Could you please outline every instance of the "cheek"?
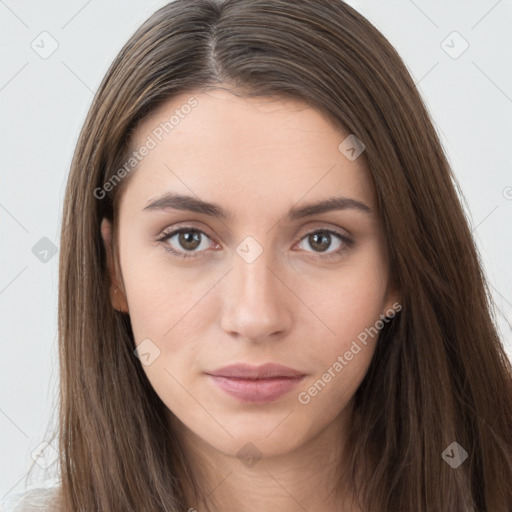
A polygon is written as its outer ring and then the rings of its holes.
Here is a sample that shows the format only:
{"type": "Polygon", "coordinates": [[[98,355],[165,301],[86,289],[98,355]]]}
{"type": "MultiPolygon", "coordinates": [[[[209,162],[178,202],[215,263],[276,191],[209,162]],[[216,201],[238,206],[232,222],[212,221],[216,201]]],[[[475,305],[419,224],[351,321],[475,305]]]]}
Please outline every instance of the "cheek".
{"type": "Polygon", "coordinates": [[[338,272],[335,277],[324,283],[322,287],[314,287],[315,292],[308,295],[308,300],[312,310],[319,312],[319,316],[325,325],[318,324],[322,329],[310,330],[324,334],[314,336],[309,353],[314,365],[314,373],[302,387],[303,401],[299,395],[299,403],[304,404],[315,401],[319,407],[327,407],[334,403],[338,409],[347,403],[365,376],[375,349],[379,334],[384,324],[382,318],[386,311],[387,266],[385,261],[376,249],[360,255],[356,263],[338,272]]]}
{"type": "Polygon", "coordinates": [[[183,279],[174,274],[163,276],[156,264],[145,270],[143,275],[127,273],[125,280],[132,330],[144,371],[153,388],[169,409],[180,411],[190,406],[190,396],[187,391],[194,392],[195,381],[193,377],[198,371],[197,364],[201,338],[199,323],[204,323],[204,309],[202,303],[197,304],[197,298],[204,294],[203,287],[197,284],[183,288],[183,279]],[[144,353],[150,353],[148,364],[144,364],[144,353]]]}
{"type": "Polygon", "coordinates": [[[136,343],[142,338],[151,337],[162,339],[169,337],[175,325],[180,325],[189,321],[187,313],[191,311],[199,298],[206,292],[209,279],[200,277],[182,267],[170,263],[169,258],[163,249],[152,247],[144,249],[141,241],[133,240],[127,235],[125,239],[124,253],[121,253],[121,265],[131,321],[136,343]]]}
{"type": "Polygon", "coordinates": [[[219,277],[208,275],[201,276],[182,267],[170,264],[164,251],[154,250],[140,250],[134,243],[131,247],[127,240],[121,265],[127,298],[132,329],[136,346],[150,354],[150,364],[143,364],[143,368],[151,383],[161,397],[167,395],[166,402],[173,403],[177,400],[188,401],[185,394],[182,398],[178,382],[188,389],[193,389],[194,383],[192,376],[197,374],[201,343],[205,336],[203,327],[215,321],[216,315],[212,312],[208,292],[219,277]]]}
{"type": "Polygon", "coordinates": [[[318,286],[313,287],[315,293],[309,293],[308,300],[312,310],[320,312],[319,316],[328,328],[322,329],[325,334],[322,343],[325,352],[331,354],[336,351],[350,346],[352,340],[356,339],[367,328],[373,326],[386,310],[387,299],[386,294],[388,275],[386,262],[377,247],[369,247],[367,251],[361,252],[350,264],[336,272],[318,286]]]}

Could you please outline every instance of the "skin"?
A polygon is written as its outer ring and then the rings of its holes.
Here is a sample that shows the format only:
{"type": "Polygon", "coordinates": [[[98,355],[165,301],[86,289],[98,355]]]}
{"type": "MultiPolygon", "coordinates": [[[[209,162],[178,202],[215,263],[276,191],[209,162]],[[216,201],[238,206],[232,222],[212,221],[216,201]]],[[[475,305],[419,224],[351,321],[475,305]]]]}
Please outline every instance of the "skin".
{"type": "MultiPolygon", "coordinates": [[[[377,214],[374,187],[362,156],[351,162],[337,148],[348,134],[331,124],[324,116],[299,100],[241,98],[222,88],[207,92],[193,94],[199,103],[138,165],[126,186],[120,203],[118,236],[120,275],[115,275],[111,247],[111,224],[104,218],[101,232],[107,248],[112,282],[112,304],[116,309],[129,312],[136,345],[149,338],[161,353],[150,365],[143,367],[151,384],[169,410],[169,423],[173,425],[214,506],[219,510],[265,511],[271,507],[282,512],[301,510],[359,510],[349,505],[346,489],[331,493],[336,484],[335,465],[343,460],[344,434],[349,425],[352,399],[369,366],[376,342],[372,340],[307,404],[299,403],[298,392],[306,391],[345,353],[363,330],[374,325],[399,299],[388,287],[388,265],[383,228],[377,214]],[[277,362],[307,374],[298,388],[271,403],[245,404],[218,388],[205,373],[236,362],[254,363],[277,362]],[[229,221],[183,210],[143,211],[148,202],[169,190],[217,203],[234,215],[229,221]],[[283,219],[288,209],[334,196],[356,199],[371,208],[371,213],[350,209],[331,211],[289,222],[283,219]],[[179,235],[162,242],[156,241],[164,232],[183,227],[204,231],[199,248],[180,245],[179,235]],[[250,264],[235,251],[248,235],[254,238],[264,251],[250,264]],[[332,236],[323,247],[306,235],[327,229],[337,231],[353,239],[352,247],[332,236]],[[263,457],[250,468],[236,454],[247,442],[256,447],[263,457]],[[193,258],[182,259],[164,250],[170,246],[181,253],[195,251],[193,258]],[[346,249],[329,259],[340,246],[346,249]]],[[[135,133],[132,145],[139,148],[159,123],[165,121],[193,95],[188,93],[174,97],[142,122],[135,133]]],[[[198,503],[187,488],[190,507],[205,510],[205,503],[198,503]]]]}

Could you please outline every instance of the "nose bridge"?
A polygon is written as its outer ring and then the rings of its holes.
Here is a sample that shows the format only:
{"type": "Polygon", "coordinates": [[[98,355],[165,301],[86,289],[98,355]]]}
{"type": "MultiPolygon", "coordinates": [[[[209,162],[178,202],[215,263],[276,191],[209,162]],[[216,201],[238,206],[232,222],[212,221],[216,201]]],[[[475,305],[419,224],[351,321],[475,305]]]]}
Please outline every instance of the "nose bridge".
{"type": "Polygon", "coordinates": [[[269,270],[269,261],[262,255],[252,263],[248,263],[241,258],[236,258],[233,270],[233,279],[236,280],[235,286],[238,292],[238,296],[239,302],[249,305],[253,308],[259,305],[270,305],[269,300],[273,298],[277,292],[275,279],[273,275],[269,270]]]}
{"type": "Polygon", "coordinates": [[[250,239],[245,246],[243,241],[238,248],[233,261],[233,267],[224,291],[224,299],[222,319],[223,328],[228,332],[239,335],[244,338],[254,341],[262,339],[272,334],[286,330],[289,326],[290,316],[282,289],[283,285],[280,281],[268,267],[272,268],[272,254],[270,249],[259,249],[250,239]]]}

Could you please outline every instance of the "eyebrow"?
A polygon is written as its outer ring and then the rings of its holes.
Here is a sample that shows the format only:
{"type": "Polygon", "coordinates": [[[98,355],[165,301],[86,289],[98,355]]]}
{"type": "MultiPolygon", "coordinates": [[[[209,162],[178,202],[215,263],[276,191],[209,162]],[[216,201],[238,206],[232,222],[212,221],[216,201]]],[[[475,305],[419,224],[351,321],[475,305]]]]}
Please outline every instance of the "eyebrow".
{"type": "MultiPolygon", "coordinates": [[[[221,206],[215,203],[204,201],[195,197],[168,192],[149,201],[142,211],[166,211],[172,209],[193,212],[225,220],[233,220],[233,214],[227,211],[221,206]]],[[[336,210],[345,210],[349,209],[358,211],[364,213],[372,213],[372,209],[368,206],[360,201],[351,198],[343,197],[332,197],[327,199],[305,205],[300,207],[296,206],[290,209],[285,216],[285,221],[292,221],[301,219],[309,216],[316,215],[336,210]]]]}

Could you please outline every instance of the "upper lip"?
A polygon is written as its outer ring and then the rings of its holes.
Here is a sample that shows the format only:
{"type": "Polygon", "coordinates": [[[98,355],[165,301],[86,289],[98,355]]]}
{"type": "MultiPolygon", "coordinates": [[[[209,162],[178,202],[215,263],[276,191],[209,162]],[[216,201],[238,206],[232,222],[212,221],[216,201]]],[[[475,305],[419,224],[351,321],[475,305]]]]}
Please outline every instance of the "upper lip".
{"type": "Polygon", "coordinates": [[[231,378],[246,379],[265,379],[283,377],[292,378],[303,377],[305,374],[297,370],[278,364],[272,363],[268,363],[257,366],[243,363],[229,365],[207,373],[209,375],[231,378]]]}

